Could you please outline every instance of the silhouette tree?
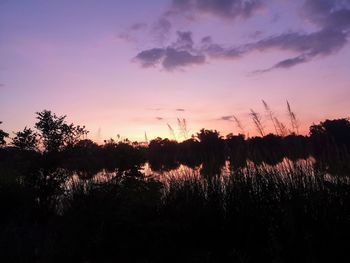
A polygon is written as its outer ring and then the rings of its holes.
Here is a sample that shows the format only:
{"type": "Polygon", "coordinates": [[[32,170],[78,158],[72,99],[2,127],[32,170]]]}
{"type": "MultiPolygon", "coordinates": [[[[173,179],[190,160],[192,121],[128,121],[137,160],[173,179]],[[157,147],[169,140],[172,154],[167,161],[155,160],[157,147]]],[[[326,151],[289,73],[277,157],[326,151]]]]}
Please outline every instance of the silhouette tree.
{"type": "Polygon", "coordinates": [[[16,135],[12,140],[12,144],[16,147],[22,150],[36,150],[38,145],[38,134],[31,129],[26,127],[23,130],[16,133],[14,134],[16,135]]]}
{"type": "Polygon", "coordinates": [[[313,153],[317,160],[319,165],[324,166],[329,173],[334,174],[348,174],[350,170],[350,123],[349,119],[343,118],[344,119],[328,120],[324,121],[317,125],[310,126],[310,136],[312,144],[313,149],[313,153]]]}
{"type": "Polygon", "coordinates": [[[201,143],[208,145],[214,145],[217,143],[222,141],[222,136],[220,136],[220,133],[216,130],[211,130],[201,129],[199,133],[197,133],[197,137],[201,143]]]}
{"type": "Polygon", "coordinates": [[[247,147],[245,138],[244,134],[234,135],[231,133],[226,136],[226,141],[225,139],[226,146],[227,156],[230,161],[231,170],[233,168],[243,167],[245,165],[247,157],[247,147]]]}
{"type": "MultiPolygon", "coordinates": [[[[9,135],[9,134],[0,129],[0,147],[6,144],[5,137],[6,139],[9,135]]],[[[2,124],[1,120],[0,123],[1,124],[2,124]]]]}
{"type": "Polygon", "coordinates": [[[167,139],[163,139],[158,137],[150,142],[148,148],[148,158],[152,169],[159,171],[166,171],[178,168],[179,164],[178,159],[178,145],[177,141],[167,139]]]}
{"type": "Polygon", "coordinates": [[[310,135],[312,139],[330,139],[339,146],[342,145],[346,145],[344,146],[350,147],[350,123],[349,119],[343,118],[342,119],[328,120],[324,121],[317,125],[312,125],[310,128],[310,135]]]}
{"type": "Polygon", "coordinates": [[[36,112],[38,121],[35,126],[40,132],[40,136],[41,140],[46,152],[57,152],[67,147],[72,146],[78,142],[82,137],[88,133],[84,126],[76,126],[73,124],[67,124],[65,120],[66,116],[58,116],[50,111],[46,110],[41,111],[43,112],[36,112]]]}
{"type": "Polygon", "coordinates": [[[201,169],[201,173],[205,176],[212,176],[221,174],[221,169],[223,166],[225,161],[224,148],[224,141],[222,137],[218,131],[214,130],[209,130],[201,129],[199,133],[197,133],[197,137],[200,143],[201,156],[203,165],[201,169]]]}

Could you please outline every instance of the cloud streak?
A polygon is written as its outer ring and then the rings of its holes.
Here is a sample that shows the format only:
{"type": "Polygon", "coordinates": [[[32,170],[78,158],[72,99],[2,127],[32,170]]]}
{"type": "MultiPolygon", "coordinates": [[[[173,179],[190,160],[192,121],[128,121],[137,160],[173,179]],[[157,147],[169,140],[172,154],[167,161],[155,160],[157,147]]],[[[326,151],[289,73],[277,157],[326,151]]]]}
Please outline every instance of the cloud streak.
{"type": "Polygon", "coordinates": [[[228,121],[233,121],[234,117],[233,115],[229,115],[227,116],[223,116],[219,119],[221,120],[228,121]]]}

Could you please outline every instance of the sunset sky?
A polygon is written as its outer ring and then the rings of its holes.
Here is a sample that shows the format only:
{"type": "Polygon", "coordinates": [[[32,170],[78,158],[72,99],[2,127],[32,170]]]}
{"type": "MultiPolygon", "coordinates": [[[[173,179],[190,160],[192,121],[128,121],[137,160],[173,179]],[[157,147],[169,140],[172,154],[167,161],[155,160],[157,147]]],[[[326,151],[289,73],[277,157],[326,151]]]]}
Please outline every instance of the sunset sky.
{"type": "Polygon", "coordinates": [[[0,0],[0,113],[1,129],[11,133],[35,124],[35,112],[48,109],[59,115],[66,115],[69,122],[85,125],[90,132],[89,138],[100,142],[104,139],[115,138],[117,134],[132,140],[143,140],[145,131],[149,139],[159,136],[169,138],[168,123],[177,131],[177,118],[186,118],[190,134],[202,128],[218,129],[223,135],[240,132],[231,116],[239,118],[249,135],[257,134],[249,114],[251,108],[262,114],[265,127],[269,132],[271,125],[265,115],[262,98],[268,103],[277,117],[288,126],[286,99],[290,103],[300,122],[302,132],[306,134],[309,126],[327,118],[350,117],[350,111],[350,0],[151,0],[147,1],[135,0],[0,0]]]}

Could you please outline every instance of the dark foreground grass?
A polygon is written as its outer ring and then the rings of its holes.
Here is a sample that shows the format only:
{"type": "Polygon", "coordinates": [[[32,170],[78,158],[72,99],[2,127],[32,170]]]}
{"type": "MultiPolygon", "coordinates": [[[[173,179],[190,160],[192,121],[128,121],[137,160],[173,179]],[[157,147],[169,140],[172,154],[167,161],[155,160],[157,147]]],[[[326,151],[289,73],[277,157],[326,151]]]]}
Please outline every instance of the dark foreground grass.
{"type": "Polygon", "coordinates": [[[279,167],[253,166],[233,172],[228,176],[203,177],[193,173],[176,174],[159,180],[149,177],[145,177],[135,171],[120,174],[105,182],[93,181],[79,181],[65,186],[64,191],[53,191],[48,202],[42,202],[43,196],[38,197],[38,189],[24,183],[10,184],[1,190],[1,207],[3,214],[0,220],[1,226],[0,243],[3,262],[349,262],[348,250],[350,237],[350,180],[346,177],[330,176],[314,170],[311,164],[293,164],[289,163],[279,167]],[[60,194],[54,198],[55,192],[60,194]]]}

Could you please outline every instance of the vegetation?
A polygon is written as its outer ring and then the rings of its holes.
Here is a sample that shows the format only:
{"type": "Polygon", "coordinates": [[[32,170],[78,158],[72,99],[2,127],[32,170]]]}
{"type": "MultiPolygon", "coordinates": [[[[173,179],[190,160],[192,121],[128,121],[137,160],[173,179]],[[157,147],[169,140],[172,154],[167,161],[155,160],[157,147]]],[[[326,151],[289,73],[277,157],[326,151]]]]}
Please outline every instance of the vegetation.
{"type": "MultiPolygon", "coordinates": [[[[9,134],[0,129],[0,147],[6,144],[5,138],[9,136],[9,134]]],[[[1,121],[0,124],[2,123],[1,121]]]]}
{"type": "MultiPolygon", "coordinates": [[[[3,262],[245,262],[347,262],[347,242],[350,236],[350,123],[349,119],[327,120],[311,127],[309,136],[281,134],[281,124],[267,105],[266,111],[278,134],[269,134],[259,137],[246,138],[243,134],[222,136],[218,131],[202,129],[194,136],[182,142],[160,138],[150,141],[148,145],[132,143],[127,140],[116,142],[110,139],[101,146],[87,139],[85,127],[66,123],[66,116],[59,117],[49,111],[38,112],[35,129],[28,128],[16,133],[7,146],[4,139],[8,134],[1,130],[2,147],[0,153],[0,248],[3,262]],[[142,168],[147,162],[154,173],[147,176],[142,168]],[[223,166],[228,169],[228,173],[222,173],[223,166]],[[182,164],[190,169],[178,169],[182,164]]],[[[298,123],[294,113],[290,109],[294,130],[298,131],[298,123]]],[[[186,120],[179,120],[183,134],[187,133],[186,120]]],[[[254,118],[263,129],[260,115],[254,114],[254,118]]],[[[242,126],[237,118],[236,124],[242,126]]]]}

